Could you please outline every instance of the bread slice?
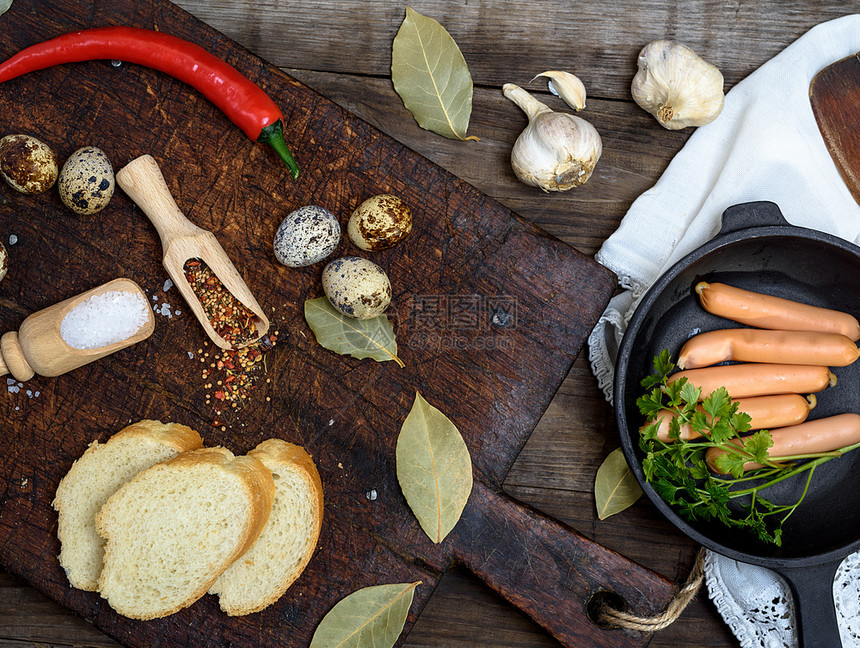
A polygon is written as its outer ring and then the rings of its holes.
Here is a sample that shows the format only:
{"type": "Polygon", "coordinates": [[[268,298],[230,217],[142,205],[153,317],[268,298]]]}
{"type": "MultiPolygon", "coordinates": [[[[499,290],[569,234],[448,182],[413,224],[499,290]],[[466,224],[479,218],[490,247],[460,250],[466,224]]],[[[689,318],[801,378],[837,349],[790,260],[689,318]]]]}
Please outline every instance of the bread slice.
{"type": "Polygon", "coordinates": [[[104,443],[94,441],[61,480],[52,505],[58,512],[58,535],[61,545],[59,559],[72,587],[95,592],[102,566],[104,542],[95,529],[95,516],[106,501],[118,488],[142,470],[162,461],[172,458],[185,451],[201,447],[204,442],[197,432],[185,425],[149,420],[144,420],[123,428],[104,443]]]}
{"type": "Polygon", "coordinates": [[[266,526],[253,546],[221,575],[209,591],[218,595],[221,609],[232,616],[257,612],[277,601],[304,570],[311,558],[320,534],[323,510],[323,494],[321,480],[311,457],[299,446],[277,439],[268,439],[247,454],[260,459],[272,473],[275,485],[275,494],[272,513],[266,526]]]}
{"type": "Polygon", "coordinates": [[[274,494],[272,473],[254,457],[236,457],[227,449],[218,447],[193,450],[144,470],[117,490],[96,516],[96,529],[106,540],[104,564],[99,580],[99,592],[117,612],[127,617],[145,620],[169,615],[189,605],[205,594],[220,574],[254,543],[269,518],[274,494]]]}

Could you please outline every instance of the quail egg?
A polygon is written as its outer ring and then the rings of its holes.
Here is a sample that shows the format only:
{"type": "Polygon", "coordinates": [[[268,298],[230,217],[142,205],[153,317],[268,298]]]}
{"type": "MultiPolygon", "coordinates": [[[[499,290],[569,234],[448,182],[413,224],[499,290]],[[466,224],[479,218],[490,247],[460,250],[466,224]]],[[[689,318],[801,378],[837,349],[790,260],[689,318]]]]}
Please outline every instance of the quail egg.
{"type": "Polygon", "coordinates": [[[0,173],[8,184],[17,191],[26,194],[36,194],[45,192],[53,186],[58,176],[58,167],[56,155],[49,145],[32,136],[20,134],[4,136],[0,141],[0,173]]]}
{"type": "Polygon", "coordinates": [[[8,269],[8,253],[4,245],[0,241],[0,281],[6,276],[8,269]]]}
{"type": "Polygon", "coordinates": [[[391,287],[388,277],[382,268],[367,259],[356,257],[342,257],[331,262],[324,268],[322,276],[322,285],[325,293],[332,305],[343,314],[360,319],[371,319],[380,315],[388,308],[391,298],[391,287]]]}
{"type": "Polygon", "coordinates": [[[347,226],[349,237],[354,244],[362,250],[371,251],[382,250],[393,246],[409,234],[412,228],[412,217],[410,208],[403,200],[396,196],[389,194],[380,194],[367,199],[352,213],[347,226]]]}
{"type": "Polygon", "coordinates": [[[332,212],[320,206],[308,205],[291,212],[281,223],[275,235],[273,244],[275,257],[281,263],[290,267],[304,267],[321,261],[330,255],[338,245],[341,235],[341,229],[337,218],[332,212]]]}
{"type": "Polygon", "coordinates": [[[115,180],[112,166],[106,154],[99,148],[92,146],[86,146],[75,151],[66,161],[61,170],[58,182],[58,187],[61,200],[71,210],[82,215],[92,215],[105,208],[113,195],[115,187],[115,180]]]}

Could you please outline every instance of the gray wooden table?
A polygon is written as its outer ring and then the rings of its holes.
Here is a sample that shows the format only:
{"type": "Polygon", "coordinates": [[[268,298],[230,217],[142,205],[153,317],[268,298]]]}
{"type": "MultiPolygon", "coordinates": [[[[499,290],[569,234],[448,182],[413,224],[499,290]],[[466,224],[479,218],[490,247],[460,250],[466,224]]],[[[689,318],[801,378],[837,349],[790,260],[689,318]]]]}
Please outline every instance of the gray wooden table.
{"type": "MultiPolygon", "coordinates": [[[[692,131],[668,132],[632,102],[629,90],[640,48],[653,39],[670,38],[684,42],[723,71],[727,90],[814,25],[860,10],[860,2],[791,0],[765,3],[635,0],[592,2],[481,0],[416,0],[411,7],[440,21],[459,44],[476,85],[470,131],[480,142],[454,142],[420,129],[403,107],[390,82],[391,45],[407,5],[383,0],[180,0],[177,4],[267,60],[590,256],[617,226],[633,200],[655,182],[692,131]],[[517,182],[508,164],[511,145],[525,124],[525,116],[501,95],[501,85],[510,81],[540,92],[553,106],[562,107],[539,82],[528,83],[536,73],[554,69],[573,71],[584,81],[590,95],[583,115],[601,132],[604,153],[591,180],[583,187],[562,194],[546,194],[517,182]]],[[[587,536],[679,582],[686,580],[698,548],[670,525],[645,500],[609,520],[597,521],[592,490],[594,474],[604,457],[618,445],[611,409],[602,397],[586,361],[580,357],[504,483],[509,494],[569,524],[587,536]]],[[[408,638],[405,646],[557,647],[553,639],[463,571],[448,572],[408,638]]],[[[16,577],[0,572],[0,646],[117,646],[112,640],[39,594],[16,577]]],[[[703,590],[675,624],[655,634],[650,646],[738,646],[703,590]]]]}

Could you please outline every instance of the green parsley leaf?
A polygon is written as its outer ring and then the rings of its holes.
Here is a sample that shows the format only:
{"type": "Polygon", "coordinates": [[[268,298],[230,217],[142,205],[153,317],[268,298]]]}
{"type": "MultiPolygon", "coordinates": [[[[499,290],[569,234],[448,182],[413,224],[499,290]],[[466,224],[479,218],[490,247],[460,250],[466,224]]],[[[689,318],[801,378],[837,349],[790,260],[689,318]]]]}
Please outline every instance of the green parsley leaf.
{"type": "Polygon", "coordinates": [[[736,478],[742,477],[744,473],[744,464],[749,460],[748,457],[736,450],[728,449],[724,453],[717,456],[713,462],[718,471],[724,474],[729,474],[736,478]]]}
{"type": "Polygon", "coordinates": [[[768,449],[773,446],[773,442],[771,434],[766,430],[760,430],[751,435],[744,438],[744,448],[754,457],[756,462],[763,464],[769,460],[768,449]]]}
{"type": "Polygon", "coordinates": [[[701,388],[697,387],[691,383],[685,380],[681,388],[680,393],[681,398],[688,404],[695,405],[699,400],[701,392],[701,388]]]}

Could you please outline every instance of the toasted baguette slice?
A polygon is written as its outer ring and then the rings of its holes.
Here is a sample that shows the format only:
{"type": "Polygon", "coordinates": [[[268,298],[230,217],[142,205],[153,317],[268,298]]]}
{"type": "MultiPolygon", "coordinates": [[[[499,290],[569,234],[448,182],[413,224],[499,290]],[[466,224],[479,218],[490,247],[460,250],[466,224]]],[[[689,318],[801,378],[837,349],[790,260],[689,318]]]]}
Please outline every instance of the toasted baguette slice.
{"type": "Polygon", "coordinates": [[[274,475],[275,493],[272,513],[266,526],[253,546],[221,575],[209,591],[218,595],[221,609],[232,616],[257,612],[277,601],[304,570],[311,558],[320,534],[323,510],[323,494],[321,480],[311,457],[299,446],[277,439],[268,439],[248,453],[265,464],[274,475]]]}
{"type": "Polygon", "coordinates": [[[191,604],[204,594],[223,571],[252,545],[264,527],[271,512],[274,490],[271,472],[256,458],[236,457],[227,449],[218,447],[193,450],[144,470],[111,496],[96,517],[96,529],[106,540],[104,564],[99,580],[99,592],[117,612],[127,617],[144,620],[167,616],[191,604]]]}
{"type": "Polygon", "coordinates": [[[172,458],[185,451],[201,447],[204,442],[197,432],[187,426],[150,420],[144,420],[123,428],[104,443],[93,442],[60,482],[53,503],[54,509],[58,511],[58,535],[61,545],[59,560],[72,586],[89,591],[96,591],[103,561],[104,542],[95,529],[95,516],[106,501],[118,488],[142,470],[162,461],[172,458]]]}

